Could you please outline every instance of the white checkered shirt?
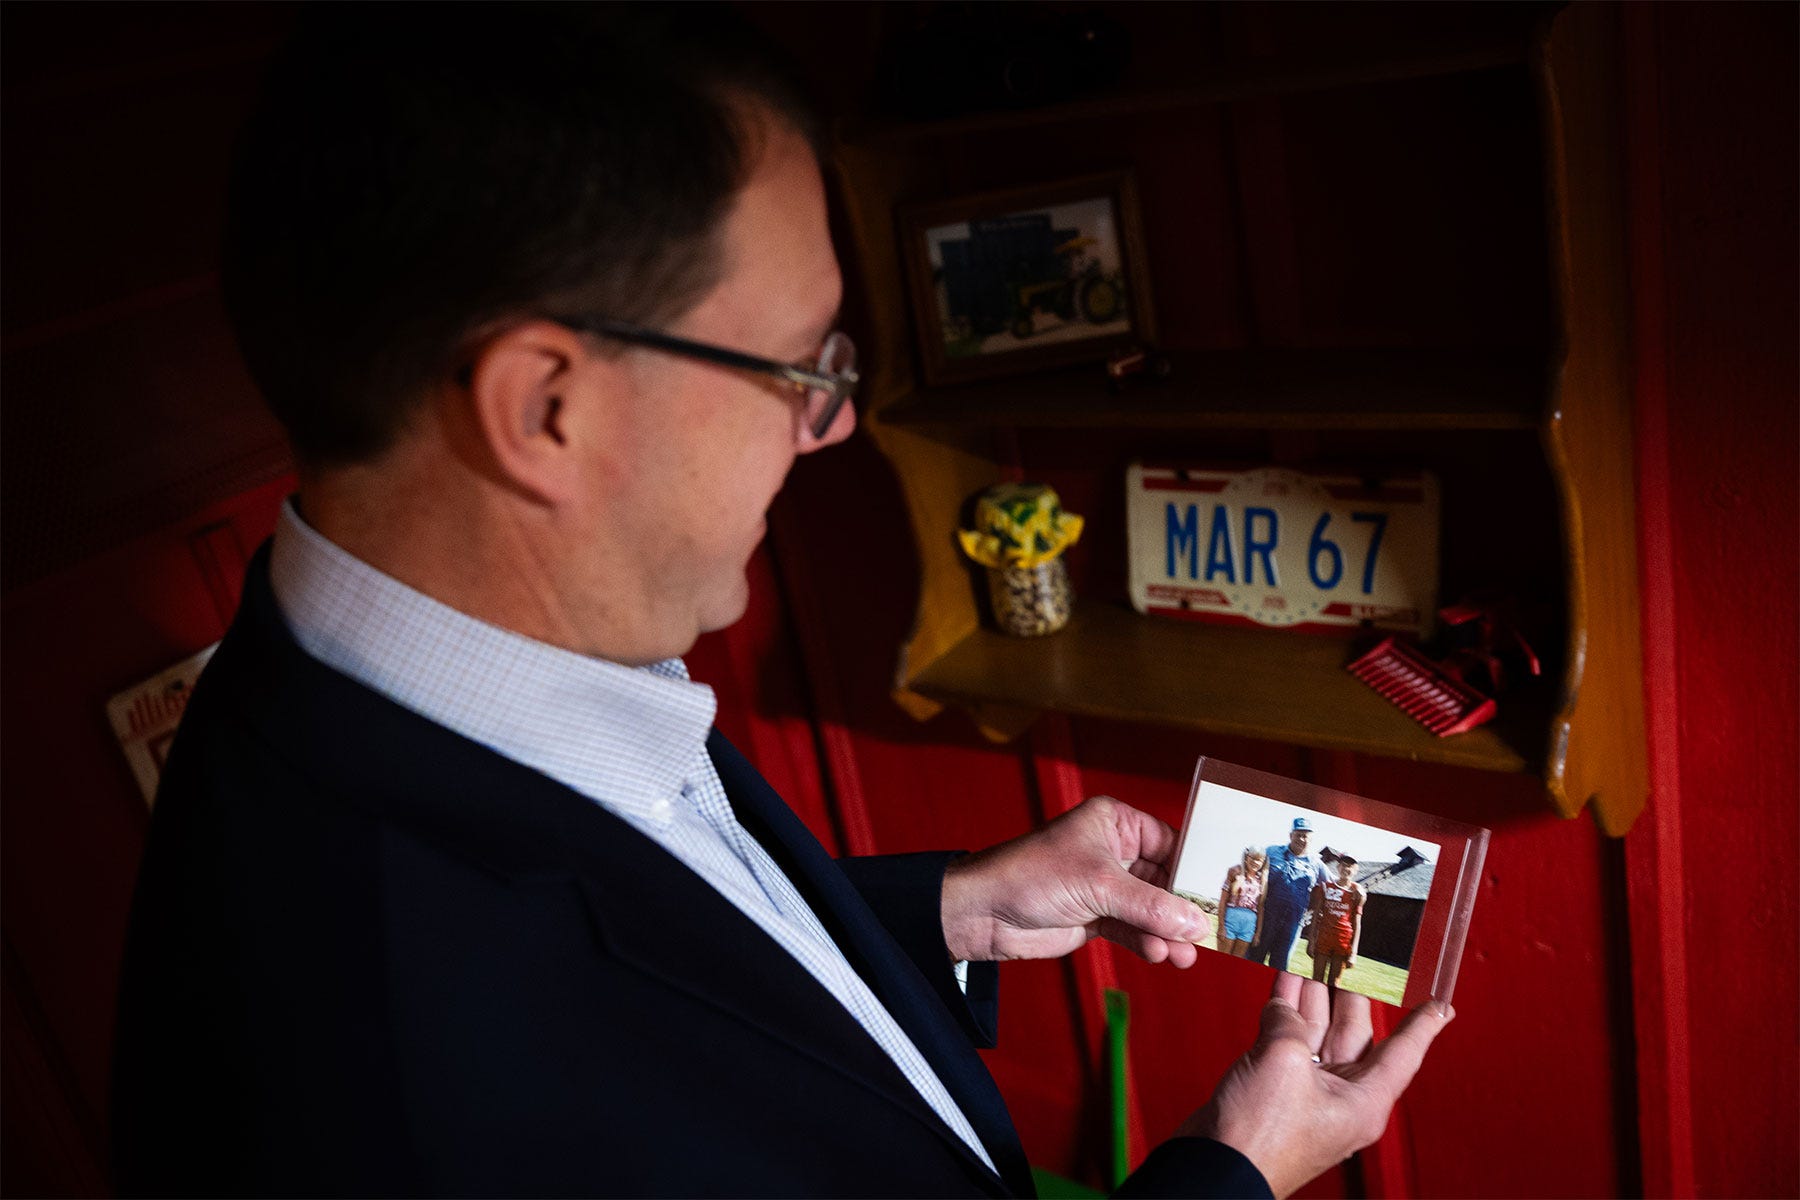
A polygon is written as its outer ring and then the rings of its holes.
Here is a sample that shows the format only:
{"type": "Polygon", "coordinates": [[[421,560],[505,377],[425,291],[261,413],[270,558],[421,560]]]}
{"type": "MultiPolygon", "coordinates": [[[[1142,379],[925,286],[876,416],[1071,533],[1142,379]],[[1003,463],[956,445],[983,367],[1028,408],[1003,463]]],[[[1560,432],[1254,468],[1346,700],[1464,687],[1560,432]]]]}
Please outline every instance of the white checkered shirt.
{"type": "Polygon", "coordinates": [[[928,1104],[991,1169],[993,1163],[970,1124],[926,1059],[852,967],[783,871],[737,821],[705,745],[717,704],[711,688],[691,681],[680,658],[636,669],[568,651],[482,622],[419,593],[352,556],[305,524],[289,501],[281,510],[271,555],[271,581],[280,610],[299,644],[319,661],[446,728],[548,776],[606,808],[685,864],[764,931],[837,999],[889,1056],[928,1104]]]}

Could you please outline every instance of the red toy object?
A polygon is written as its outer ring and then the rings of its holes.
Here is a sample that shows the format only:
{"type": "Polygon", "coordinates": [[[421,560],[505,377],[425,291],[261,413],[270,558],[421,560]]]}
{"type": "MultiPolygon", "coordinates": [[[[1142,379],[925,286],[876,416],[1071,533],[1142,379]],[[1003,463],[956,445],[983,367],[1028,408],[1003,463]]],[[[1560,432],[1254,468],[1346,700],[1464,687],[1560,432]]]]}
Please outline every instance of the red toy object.
{"type": "Polygon", "coordinates": [[[1468,681],[1473,673],[1477,679],[1485,678],[1491,692],[1497,694],[1505,690],[1508,681],[1503,653],[1518,654],[1530,676],[1541,676],[1541,664],[1535,652],[1516,627],[1511,603],[1475,598],[1439,610],[1439,618],[1452,628],[1473,626],[1474,641],[1452,651],[1443,658],[1443,667],[1456,678],[1468,681]]]}
{"type": "Polygon", "coordinates": [[[1124,389],[1127,380],[1134,376],[1142,376],[1149,379],[1161,380],[1169,377],[1172,371],[1172,365],[1167,357],[1152,349],[1140,346],[1130,348],[1111,357],[1105,366],[1110,388],[1116,391],[1124,389]]]}
{"type": "Polygon", "coordinates": [[[1347,669],[1438,737],[1465,732],[1490,720],[1496,712],[1495,701],[1452,677],[1414,647],[1390,635],[1363,656],[1350,663],[1347,669]]]}

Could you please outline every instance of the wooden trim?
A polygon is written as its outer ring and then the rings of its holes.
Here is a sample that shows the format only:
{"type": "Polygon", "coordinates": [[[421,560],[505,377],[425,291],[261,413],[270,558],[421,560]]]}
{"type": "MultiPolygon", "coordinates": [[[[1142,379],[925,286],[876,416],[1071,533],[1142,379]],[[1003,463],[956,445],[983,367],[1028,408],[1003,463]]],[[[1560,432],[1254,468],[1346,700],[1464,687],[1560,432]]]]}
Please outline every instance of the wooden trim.
{"type": "Polygon", "coordinates": [[[1452,39],[1422,39],[1414,44],[1392,47],[1380,57],[1349,60],[1342,53],[1276,56],[1259,53],[1251,57],[1198,64],[1181,84],[1122,89],[1045,107],[979,112],[935,122],[869,121],[845,130],[845,140],[856,145],[901,145],[934,137],[950,137],[1159,113],[1173,110],[1263,99],[1275,99],[1343,88],[1470,72],[1517,64],[1524,54],[1522,39],[1502,33],[1452,39]]]}
{"type": "Polygon", "coordinates": [[[1633,477],[1628,452],[1632,437],[1622,172],[1618,112],[1619,46],[1618,10],[1600,5],[1574,5],[1558,13],[1532,64],[1544,110],[1550,242],[1560,349],[1542,435],[1562,500],[1568,597],[1568,637],[1560,712],[1551,720],[1546,785],[1561,814],[1572,817],[1589,805],[1604,833],[1623,836],[1644,806],[1647,793],[1633,477]]]}
{"type": "Polygon", "coordinates": [[[1679,758],[1679,714],[1669,458],[1665,364],[1666,343],[1660,109],[1654,7],[1623,10],[1628,253],[1633,280],[1632,329],[1642,625],[1649,795],[1647,819],[1624,842],[1636,1043],[1638,1149],[1644,1195],[1653,1197],[1695,1195],[1690,1029],[1685,977],[1687,966],[1683,890],[1668,881],[1684,879],[1679,758]]]}

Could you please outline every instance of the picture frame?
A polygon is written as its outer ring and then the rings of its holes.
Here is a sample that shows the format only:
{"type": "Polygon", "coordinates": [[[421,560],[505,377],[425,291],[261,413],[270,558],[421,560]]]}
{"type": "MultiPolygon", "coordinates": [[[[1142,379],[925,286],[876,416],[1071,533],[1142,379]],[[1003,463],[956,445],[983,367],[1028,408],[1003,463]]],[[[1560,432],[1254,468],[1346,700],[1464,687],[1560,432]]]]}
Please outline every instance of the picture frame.
{"type": "Polygon", "coordinates": [[[1130,171],[1118,171],[910,206],[900,210],[900,234],[924,382],[934,386],[1106,359],[1113,354],[1155,341],[1155,327],[1142,222],[1134,179],[1130,171]]]}
{"type": "Polygon", "coordinates": [[[1449,1002],[1455,986],[1490,836],[1488,830],[1305,782],[1203,757],[1198,762],[1169,882],[1169,889],[1203,906],[1214,925],[1202,948],[1265,964],[1409,1009],[1431,998],[1449,1002]],[[1308,898],[1302,915],[1293,915],[1303,886],[1308,898]]]}

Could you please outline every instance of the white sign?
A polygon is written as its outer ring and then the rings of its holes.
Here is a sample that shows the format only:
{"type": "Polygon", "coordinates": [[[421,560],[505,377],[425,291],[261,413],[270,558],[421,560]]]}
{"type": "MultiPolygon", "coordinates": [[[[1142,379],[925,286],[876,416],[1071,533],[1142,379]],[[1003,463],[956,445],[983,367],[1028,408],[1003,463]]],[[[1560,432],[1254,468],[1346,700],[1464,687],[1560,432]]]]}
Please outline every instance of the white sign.
{"type": "Polygon", "coordinates": [[[1137,611],[1228,623],[1281,627],[1369,627],[1423,633],[1430,629],[1437,603],[1439,502],[1436,479],[1423,471],[1372,478],[1351,473],[1309,473],[1281,468],[1227,470],[1133,463],[1126,474],[1131,600],[1137,611]]]}
{"type": "Polygon", "coordinates": [[[147,803],[152,805],[166,757],[196,680],[219,644],[215,643],[153,677],[112,697],[106,705],[109,719],[147,803]]]}

